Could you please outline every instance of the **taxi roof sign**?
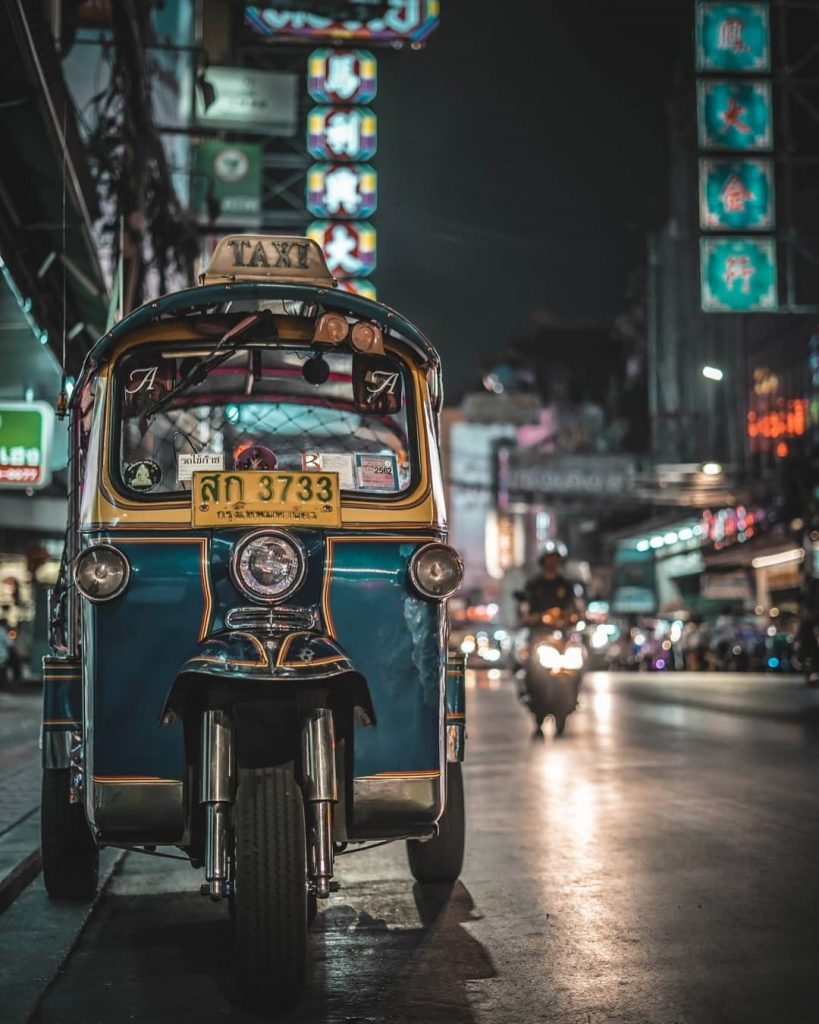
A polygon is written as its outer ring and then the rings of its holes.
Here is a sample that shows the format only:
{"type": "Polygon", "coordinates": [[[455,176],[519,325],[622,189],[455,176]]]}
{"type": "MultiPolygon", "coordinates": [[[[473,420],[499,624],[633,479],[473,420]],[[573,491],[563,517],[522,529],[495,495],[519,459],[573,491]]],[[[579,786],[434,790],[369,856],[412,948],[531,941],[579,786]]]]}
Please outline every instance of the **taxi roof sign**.
{"type": "Polygon", "coordinates": [[[219,241],[204,273],[200,275],[200,284],[205,285],[238,281],[261,281],[305,284],[323,287],[335,287],[335,281],[327,267],[323,252],[316,242],[305,237],[260,235],[229,235],[219,241]]]}

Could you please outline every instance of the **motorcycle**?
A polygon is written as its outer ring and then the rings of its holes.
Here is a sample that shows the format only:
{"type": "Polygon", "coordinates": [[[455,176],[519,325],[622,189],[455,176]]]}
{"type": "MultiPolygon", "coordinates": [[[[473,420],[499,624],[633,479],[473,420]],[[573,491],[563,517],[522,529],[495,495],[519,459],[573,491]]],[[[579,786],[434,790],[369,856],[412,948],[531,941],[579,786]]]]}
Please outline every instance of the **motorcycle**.
{"type": "Polygon", "coordinates": [[[521,684],[520,697],[534,717],[536,725],[535,736],[542,736],[543,723],[549,715],[554,718],[556,736],[563,736],[569,715],[576,709],[579,691],[588,655],[575,626],[578,616],[554,607],[543,614],[530,615],[527,629],[518,650],[518,677],[521,684]]]}

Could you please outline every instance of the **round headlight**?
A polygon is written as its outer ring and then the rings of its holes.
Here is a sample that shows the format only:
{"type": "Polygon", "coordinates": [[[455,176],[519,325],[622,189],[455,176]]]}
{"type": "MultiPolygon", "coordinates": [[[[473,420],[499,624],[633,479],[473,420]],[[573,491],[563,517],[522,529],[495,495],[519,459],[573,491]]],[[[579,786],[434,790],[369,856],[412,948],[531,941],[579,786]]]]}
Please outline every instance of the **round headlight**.
{"type": "Polygon", "coordinates": [[[235,582],[240,589],[253,600],[260,602],[274,602],[283,600],[301,585],[306,571],[306,560],[302,546],[291,537],[281,532],[271,530],[252,534],[239,542],[234,550],[231,566],[235,582]]]}
{"type": "Polygon", "coordinates": [[[110,545],[99,544],[88,548],[76,558],[73,572],[76,585],[81,594],[90,601],[99,602],[109,600],[119,595],[127,587],[130,571],[129,562],[119,550],[110,545]]]}
{"type": "Polygon", "coordinates": [[[464,569],[462,560],[454,549],[444,544],[435,542],[426,545],[419,549],[412,558],[409,565],[410,578],[414,586],[422,596],[437,599],[445,599],[459,589],[463,579],[464,569]]]}

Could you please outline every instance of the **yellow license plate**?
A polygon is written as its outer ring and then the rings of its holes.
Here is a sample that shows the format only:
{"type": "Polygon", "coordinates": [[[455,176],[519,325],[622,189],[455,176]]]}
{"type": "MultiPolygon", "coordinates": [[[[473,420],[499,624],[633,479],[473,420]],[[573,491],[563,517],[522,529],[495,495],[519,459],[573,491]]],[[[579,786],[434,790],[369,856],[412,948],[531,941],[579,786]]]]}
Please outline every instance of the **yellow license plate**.
{"type": "Polygon", "coordinates": [[[243,471],[197,472],[193,474],[192,497],[192,523],[194,527],[228,526],[340,526],[340,505],[339,474],[333,472],[243,471]]]}

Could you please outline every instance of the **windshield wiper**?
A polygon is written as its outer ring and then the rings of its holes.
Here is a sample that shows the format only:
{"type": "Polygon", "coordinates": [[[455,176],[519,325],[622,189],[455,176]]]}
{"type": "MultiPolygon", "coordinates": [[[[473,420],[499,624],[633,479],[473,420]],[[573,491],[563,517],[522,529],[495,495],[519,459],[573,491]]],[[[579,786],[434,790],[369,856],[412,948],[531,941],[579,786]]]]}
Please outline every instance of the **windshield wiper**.
{"type": "Polygon", "coordinates": [[[253,314],[244,318],[222,336],[211,355],[198,363],[165,395],[155,401],[145,411],[146,418],[151,419],[169,406],[178,395],[203,382],[212,370],[223,363],[234,354],[245,334],[263,318],[263,312],[253,314]]]}

